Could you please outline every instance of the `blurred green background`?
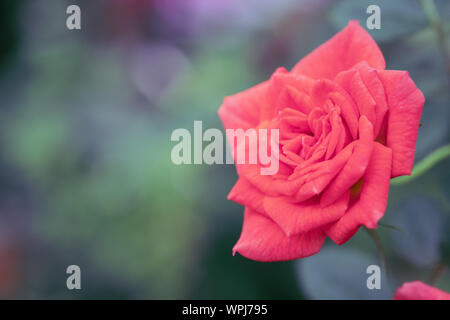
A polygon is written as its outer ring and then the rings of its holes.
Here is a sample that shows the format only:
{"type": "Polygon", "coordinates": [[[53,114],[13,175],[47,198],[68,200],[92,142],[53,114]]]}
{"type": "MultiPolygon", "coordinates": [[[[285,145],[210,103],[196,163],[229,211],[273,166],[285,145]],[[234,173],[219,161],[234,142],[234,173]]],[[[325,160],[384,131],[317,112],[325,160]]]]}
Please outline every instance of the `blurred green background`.
{"type": "Polygon", "coordinates": [[[272,263],[258,263],[230,253],[240,234],[243,208],[225,199],[237,177],[232,165],[175,165],[170,161],[171,133],[176,128],[193,129],[193,120],[202,120],[204,127],[223,128],[216,112],[224,96],[238,92],[266,79],[279,66],[290,68],[301,58],[347,24],[349,19],[358,19],[365,26],[367,5],[378,4],[381,9],[381,29],[369,31],[384,52],[388,68],[407,70],[426,97],[417,146],[416,164],[449,143],[450,100],[447,37],[450,26],[450,1],[434,1],[442,20],[433,28],[420,2],[415,0],[379,1],[283,0],[97,0],[73,1],[35,0],[25,1],[3,0],[0,6],[0,298],[47,299],[335,299],[391,299],[393,291],[401,282],[420,279],[450,292],[450,275],[446,268],[450,261],[450,161],[448,157],[424,167],[422,174],[391,186],[388,210],[378,231],[391,270],[389,280],[383,278],[381,291],[366,289],[366,267],[371,264],[381,264],[377,250],[369,235],[363,230],[341,248],[329,241],[319,255],[299,261],[272,263]],[[82,274],[82,290],[67,290],[66,285],[66,267],[72,264],[80,265],[82,274]],[[66,7],[75,3],[81,7],[82,30],[66,29],[66,7]]]}

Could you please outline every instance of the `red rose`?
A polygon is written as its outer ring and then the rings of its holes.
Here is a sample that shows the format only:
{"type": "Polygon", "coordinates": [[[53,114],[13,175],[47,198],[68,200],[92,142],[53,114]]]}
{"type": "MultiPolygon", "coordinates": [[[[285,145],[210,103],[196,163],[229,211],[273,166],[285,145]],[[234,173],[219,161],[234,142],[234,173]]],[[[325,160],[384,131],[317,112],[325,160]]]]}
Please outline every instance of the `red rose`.
{"type": "Polygon", "coordinates": [[[420,281],[409,282],[405,283],[400,287],[397,290],[394,296],[394,300],[450,300],[450,293],[448,293],[432,286],[426,284],[420,281]]]}
{"type": "Polygon", "coordinates": [[[370,35],[355,21],[351,21],[346,28],[302,59],[290,72],[283,68],[277,69],[270,79],[249,89],[226,98],[219,110],[219,115],[226,129],[274,128],[279,129],[279,169],[277,174],[268,176],[260,173],[261,164],[236,164],[239,177],[228,198],[245,206],[244,221],[241,235],[233,250],[250,259],[261,261],[275,261],[295,259],[313,255],[320,250],[327,235],[338,244],[344,243],[355,234],[361,225],[375,229],[386,208],[390,178],[410,174],[413,166],[415,145],[424,98],[423,94],[416,87],[406,71],[385,70],[385,62],[382,53],[370,35]]]}

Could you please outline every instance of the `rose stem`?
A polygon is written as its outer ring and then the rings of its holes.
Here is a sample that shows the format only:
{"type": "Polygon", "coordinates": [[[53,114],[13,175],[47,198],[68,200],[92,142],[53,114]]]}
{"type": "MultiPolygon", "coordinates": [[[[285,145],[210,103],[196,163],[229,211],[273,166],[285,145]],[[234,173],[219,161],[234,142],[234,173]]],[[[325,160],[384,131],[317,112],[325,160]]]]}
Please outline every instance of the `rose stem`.
{"type": "Polygon", "coordinates": [[[389,279],[389,274],[387,262],[385,253],[380,239],[376,231],[376,229],[370,229],[366,228],[366,229],[368,233],[371,237],[372,238],[379,253],[381,262],[382,262],[382,266],[385,271],[385,272],[389,279]]]}
{"type": "Polygon", "coordinates": [[[435,285],[438,279],[447,269],[447,265],[443,263],[438,263],[434,269],[431,277],[430,282],[431,285],[435,285]]]}

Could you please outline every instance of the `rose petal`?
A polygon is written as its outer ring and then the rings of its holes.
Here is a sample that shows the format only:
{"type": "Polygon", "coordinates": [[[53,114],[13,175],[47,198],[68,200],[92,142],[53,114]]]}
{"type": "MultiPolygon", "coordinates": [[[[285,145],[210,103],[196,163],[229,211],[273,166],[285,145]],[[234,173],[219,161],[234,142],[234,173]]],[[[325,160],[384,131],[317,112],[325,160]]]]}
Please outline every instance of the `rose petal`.
{"type": "Polygon", "coordinates": [[[342,121],[337,111],[333,110],[330,114],[330,121],[331,127],[330,138],[329,142],[327,146],[327,151],[325,157],[326,160],[330,159],[335,153],[339,141],[338,141],[342,134],[345,134],[345,131],[342,125],[342,121]]]}
{"type": "Polygon", "coordinates": [[[218,112],[219,115],[226,129],[235,129],[240,128],[245,130],[249,128],[253,128],[257,127],[259,123],[261,110],[266,104],[266,93],[268,82],[266,81],[246,90],[225,98],[218,112]]]}
{"type": "MultiPolygon", "coordinates": [[[[273,196],[286,195],[286,196],[295,194],[300,186],[304,183],[306,177],[300,177],[296,179],[288,181],[280,179],[274,179],[273,176],[267,175],[261,175],[260,170],[261,167],[257,165],[251,165],[245,164],[238,167],[239,171],[238,172],[240,176],[242,176],[263,193],[273,196]]],[[[282,162],[280,162],[280,169],[282,166],[282,162]]]]}
{"type": "Polygon", "coordinates": [[[389,107],[389,114],[387,128],[387,141],[386,145],[391,148],[393,152],[392,177],[403,175],[410,175],[413,167],[416,142],[421,114],[425,99],[421,91],[415,85],[409,76],[409,72],[403,71],[382,70],[377,72],[384,86],[389,107]]]}
{"type": "MultiPolygon", "coordinates": [[[[303,93],[309,95],[314,82],[313,80],[301,75],[289,72],[284,68],[278,68],[270,78],[266,95],[267,103],[264,108],[261,109],[261,114],[260,121],[272,120],[279,110],[275,107],[286,107],[283,104],[286,94],[285,90],[290,88],[294,88],[303,93]]],[[[291,98],[298,99],[302,98],[295,94],[291,98]]],[[[304,111],[311,107],[306,104],[304,111]]],[[[304,102],[298,100],[299,104],[304,102]]],[[[307,100],[305,103],[309,103],[307,100]]]]}
{"type": "Polygon", "coordinates": [[[350,193],[347,191],[343,196],[328,207],[323,208],[317,199],[312,199],[309,201],[298,203],[292,203],[281,197],[265,197],[263,202],[265,211],[272,219],[276,223],[277,223],[286,235],[290,236],[310,231],[328,224],[337,220],[343,216],[347,208],[350,193]]]}
{"type": "Polygon", "coordinates": [[[376,121],[376,102],[372,97],[367,87],[366,87],[360,74],[357,70],[353,68],[347,71],[339,73],[336,78],[336,82],[344,88],[350,95],[355,102],[358,109],[360,115],[364,115],[375,127],[376,121]]]}
{"type": "Polygon", "coordinates": [[[361,178],[366,170],[369,162],[373,147],[373,127],[366,117],[362,116],[359,122],[359,132],[360,138],[357,142],[353,153],[346,164],[341,171],[325,190],[321,198],[321,203],[323,206],[327,206],[337,200],[338,198],[361,178]]]}
{"type": "Polygon", "coordinates": [[[434,287],[426,284],[420,281],[414,281],[412,282],[408,282],[403,284],[402,286],[398,288],[394,296],[394,300],[450,300],[450,294],[444,291],[434,287]]]}
{"type": "Polygon", "coordinates": [[[314,107],[313,103],[309,95],[296,88],[292,86],[288,85],[282,90],[280,95],[277,101],[277,109],[280,110],[287,107],[290,108],[294,108],[298,110],[307,115],[311,112],[314,107]]]}
{"type": "Polygon", "coordinates": [[[359,199],[351,206],[347,212],[339,221],[327,228],[326,232],[329,237],[338,244],[342,244],[352,237],[357,231],[362,224],[369,228],[376,228],[378,222],[383,216],[386,208],[388,196],[392,157],[392,151],[388,148],[376,142],[374,142],[372,155],[364,177],[361,191],[359,199]]]}
{"type": "Polygon", "coordinates": [[[377,70],[370,67],[366,62],[361,62],[356,67],[358,70],[365,85],[376,104],[375,109],[376,119],[376,123],[374,123],[374,129],[375,137],[377,137],[379,133],[385,117],[388,107],[384,88],[382,83],[378,75],[377,70]]]}
{"type": "Polygon", "coordinates": [[[349,69],[356,64],[362,61],[366,61],[371,66],[378,69],[385,69],[385,61],[382,53],[376,43],[366,31],[359,25],[357,21],[353,20],[341,31],[335,35],[329,40],[317,48],[295,65],[292,71],[315,79],[325,78],[329,79],[333,79],[338,73],[349,69]]]}
{"type": "Polygon", "coordinates": [[[245,206],[247,206],[260,213],[265,213],[263,204],[264,194],[262,193],[244,178],[239,178],[227,197],[228,199],[236,202],[245,206]]]}
{"type": "Polygon", "coordinates": [[[253,260],[266,262],[292,260],[310,256],[320,251],[326,236],[322,231],[316,230],[290,237],[287,237],[279,227],[270,219],[246,207],[244,214],[244,222],[240,238],[233,248],[233,255],[238,252],[245,257],[253,260]]]}
{"type": "Polygon", "coordinates": [[[322,79],[315,82],[312,91],[313,102],[317,105],[322,106],[329,98],[336,105],[340,108],[342,116],[344,119],[350,132],[354,138],[356,138],[358,129],[358,120],[360,115],[357,106],[348,92],[334,82],[326,79],[322,79]]]}
{"type": "Polygon", "coordinates": [[[352,143],[340,152],[332,159],[318,163],[314,165],[298,170],[289,177],[289,179],[297,177],[305,177],[305,182],[296,193],[295,198],[298,201],[304,201],[322,192],[332,179],[337,175],[347,162],[353,151],[355,143],[352,143]]]}

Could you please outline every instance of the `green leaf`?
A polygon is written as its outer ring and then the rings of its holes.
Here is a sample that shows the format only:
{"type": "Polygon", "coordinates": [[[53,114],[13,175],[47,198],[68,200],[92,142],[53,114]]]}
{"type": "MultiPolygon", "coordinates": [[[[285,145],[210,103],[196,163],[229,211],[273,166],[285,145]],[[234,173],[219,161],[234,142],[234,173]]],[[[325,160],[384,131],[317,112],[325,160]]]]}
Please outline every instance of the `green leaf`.
{"type": "Polygon", "coordinates": [[[389,234],[392,240],[394,250],[402,257],[418,267],[431,267],[440,260],[439,247],[443,236],[445,215],[442,208],[436,203],[430,199],[419,195],[409,196],[396,208],[392,218],[392,223],[406,231],[403,232],[397,232],[389,234]]]}

